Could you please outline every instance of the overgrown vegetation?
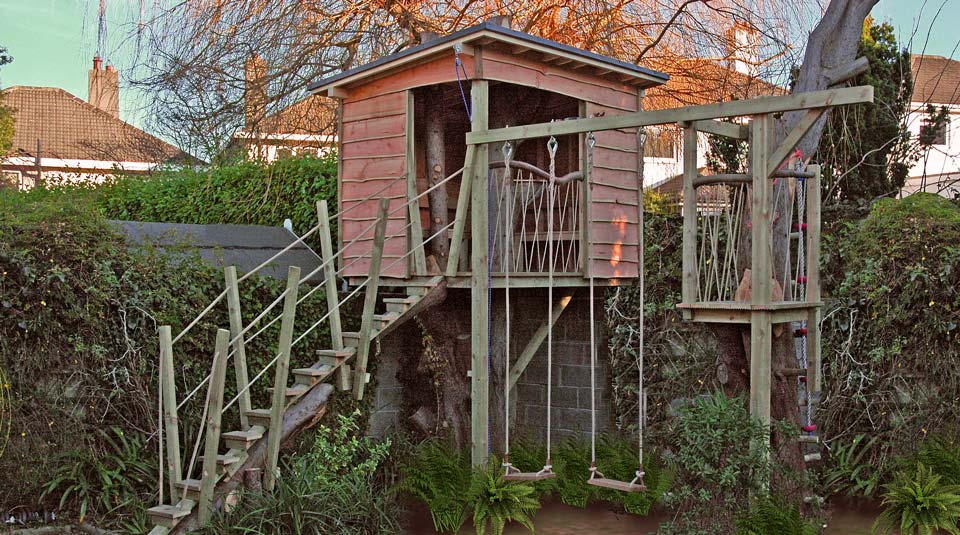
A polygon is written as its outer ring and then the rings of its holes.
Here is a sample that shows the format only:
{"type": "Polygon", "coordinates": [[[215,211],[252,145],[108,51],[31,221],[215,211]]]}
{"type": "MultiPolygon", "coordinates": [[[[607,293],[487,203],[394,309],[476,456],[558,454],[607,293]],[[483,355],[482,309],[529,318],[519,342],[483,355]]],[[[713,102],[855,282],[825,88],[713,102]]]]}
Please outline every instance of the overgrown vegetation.
{"type": "Polygon", "coordinates": [[[386,461],[390,442],[378,443],[362,435],[360,411],[338,415],[334,424],[320,426],[309,452],[289,458],[281,468],[281,476],[274,491],[263,490],[244,492],[236,510],[215,515],[211,523],[197,533],[212,535],[226,535],[254,533],[268,535],[368,535],[400,533],[401,508],[396,493],[391,490],[386,461]]]}
{"type": "MultiPolygon", "coordinates": [[[[269,194],[297,196],[303,209],[299,216],[315,225],[314,201],[321,195],[333,195],[330,177],[308,171],[328,164],[318,160],[276,164],[300,171],[283,175],[272,172],[240,178],[228,172],[222,180],[187,171],[183,180],[197,186],[206,178],[213,181],[204,199],[179,188],[173,175],[157,180],[164,188],[140,178],[121,179],[101,190],[78,188],[0,193],[0,365],[10,380],[12,435],[0,460],[0,510],[41,510],[62,504],[67,519],[85,514],[106,525],[136,531],[143,529],[142,504],[156,504],[157,467],[132,466],[131,459],[151,462],[156,459],[157,391],[156,326],[170,323],[176,334],[223,289],[223,273],[194,257],[178,255],[176,262],[149,247],[130,249],[102,215],[105,206],[154,206],[171,214],[188,214],[190,210],[215,218],[212,211],[197,210],[193,203],[221,204],[210,198],[229,199],[237,223],[267,222],[277,224],[292,213],[268,215],[253,200],[255,190],[265,194],[261,202],[279,210],[286,203],[269,194]],[[128,444],[117,449],[117,437],[99,431],[120,428],[128,444]],[[247,197],[228,192],[230,188],[250,193],[247,197]],[[128,451],[134,444],[143,451],[137,456],[128,451]],[[308,174],[315,183],[299,184],[308,174]],[[252,185],[263,177],[268,183],[252,185]]],[[[226,306],[216,308],[175,345],[177,392],[182,396],[191,391],[208,372],[216,328],[228,325],[226,306]]],[[[245,323],[250,321],[283,291],[284,281],[251,277],[240,286],[245,323]]],[[[274,355],[280,324],[276,324],[246,346],[250,370],[260,370],[274,355]]],[[[192,445],[200,428],[197,422],[203,399],[202,392],[180,410],[181,443],[192,445]]],[[[292,366],[305,366],[313,363],[313,350],[326,344],[330,333],[320,327],[294,347],[292,366]]],[[[300,332],[326,312],[324,293],[319,291],[298,306],[296,331],[300,332]]],[[[267,388],[253,390],[255,406],[266,406],[267,388]]],[[[237,425],[229,412],[223,426],[237,425]]],[[[226,398],[231,399],[236,389],[228,383],[226,398]]],[[[130,219],[151,219],[129,211],[130,219]]]]}
{"type": "Polygon", "coordinates": [[[873,526],[873,533],[889,533],[897,529],[901,535],[931,535],[943,531],[955,535],[960,534],[957,524],[960,517],[960,487],[944,483],[941,476],[921,463],[916,463],[915,471],[898,472],[892,482],[886,485],[882,503],[886,508],[877,519],[873,526]]]}

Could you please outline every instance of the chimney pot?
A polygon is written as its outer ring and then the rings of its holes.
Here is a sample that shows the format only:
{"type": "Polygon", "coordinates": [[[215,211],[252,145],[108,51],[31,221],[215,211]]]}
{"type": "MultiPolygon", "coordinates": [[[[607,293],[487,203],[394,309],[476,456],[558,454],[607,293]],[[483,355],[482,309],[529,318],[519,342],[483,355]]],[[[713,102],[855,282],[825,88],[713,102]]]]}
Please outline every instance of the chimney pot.
{"type": "Polygon", "coordinates": [[[512,15],[497,15],[489,18],[487,21],[489,23],[507,28],[512,28],[512,15]]]}
{"type": "Polygon", "coordinates": [[[93,70],[100,70],[102,62],[101,58],[98,56],[94,56],[93,61],[93,70]]]}
{"type": "Polygon", "coordinates": [[[116,70],[114,66],[112,65],[107,65],[106,67],[106,71],[109,72],[116,72],[116,70]]]}

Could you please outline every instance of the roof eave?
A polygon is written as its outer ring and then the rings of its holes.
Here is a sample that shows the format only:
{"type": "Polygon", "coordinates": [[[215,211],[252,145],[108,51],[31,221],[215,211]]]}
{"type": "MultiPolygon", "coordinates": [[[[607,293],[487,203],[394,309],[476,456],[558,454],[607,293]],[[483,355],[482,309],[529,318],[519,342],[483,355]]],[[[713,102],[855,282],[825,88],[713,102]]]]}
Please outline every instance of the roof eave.
{"type": "Polygon", "coordinates": [[[625,62],[544,39],[486,22],[394,54],[319,81],[307,87],[311,94],[336,98],[346,97],[344,87],[366,78],[381,74],[418,60],[452,51],[453,47],[458,44],[462,45],[461,55],[473,55],[472,46],[492,40],[554,56],[568,57],[572,60],[604,71],[630,77],[642,88],[658,86],[669,80],[669,75],[634,65],[625,62]]]}

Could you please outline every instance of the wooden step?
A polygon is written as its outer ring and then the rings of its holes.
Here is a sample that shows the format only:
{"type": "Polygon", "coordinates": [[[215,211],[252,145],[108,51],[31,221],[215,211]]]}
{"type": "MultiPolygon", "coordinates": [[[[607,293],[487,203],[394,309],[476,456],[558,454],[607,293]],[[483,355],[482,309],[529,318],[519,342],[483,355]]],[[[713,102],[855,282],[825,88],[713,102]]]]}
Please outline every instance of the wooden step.
{"type": "MultiPolygon", "coordinates": [[[[175,484],[178,490],[178,498],[182,493],[184,488],[187,491],[186,496],[187,499],[196,501],[199,500],[201,481],[197,479],[185,479],[175,484]]],[[[218,482],[220,478],[219,476],[215,476],[218,482]]]]}
{"type": "Polygon", "coordinates": [[[439,285],[444,280],[444,276],[435,276],[433,277],[408,280],[407,293],[409,296],[418,297],[425,295],[429,290],[439,285]]]}
{"type": "MultiPolygon", "coordinates": [[[[310,386],[303,384],[294,384],[294,385],[286,387],[285,391],[285,395],[288,401],[291,401],[301,396],[306,393],[310,390],[310,386]]],[[[267,390],[272,393],[274,389],[272,387],[267,390]]]]}
{"type": "Polygon", "coordinates": [[[265,428],[269,428],[271,421],[271,409],[252,409],[245,413],[250,423],[253,425],[261,426],[265,428]]]}
{"type": "Polygon", "coordinates": [[[384,314],[377,314],[373,315],[373,325],[380,330],[382,330],[388,325],[400,317],[400,314],[396,312],[388,312],[384,314]]]}
{"type": "Polygon", "coordinates": [[[308,386],[312,386],[323,381],[328,378],[336,371],[336,367],[322,364],[315,367],[307,368],[302,368],[291,370],[294,376],[295,384],[308,386]]]}
{"type": "Polygon", "coordinates": [[[316,350],[317,364],[326,365],[333,367],[337,367],[341,365],[356,354],[356,347],[346,347],[341,350],[316,350]]]}
{"type": "Polygon", "coordinates": [[[802,435],[797,439],[801,443],[806,443],[819,444],[819,436],[815,435],[802,435]]]}
{"type": "Polygon", "coordinates": [[[147,512],[151,520],[155,525],[173,529],[179,522],[183,518],[189,515],[195,504],[193,500],[186,499],[181,501],[176,505],[161,505],[149,508],[147,512]]]}
{"type": "Polygon", "coordinates": [[[420,300],[419,296],[409,296],[411,297],[399,298],[384,298],[383,301],[386,307],[387,312],[395,312],[401,315],[420,300]]]}
{"type": "MultiPolygon", "coordinates": [[[[344,344],[352,348],[356,348],[359,347],[360,341],[360,332],[342,332],[344,344]]],[[[375,339],[379,331],[374,328],[370,338],[371,340],[375,339]]]]}
{"type": "Polygon", "coordinates": [[[811,453],[813,454],[808,454],[804,455],[804,462],[807,463],[816,462],[821,460],[821,455],[818,453],[811,453]]]}
{"type": "Polygon", "coordinates": [[[258,425],[253,425],[246,431],[233,431],[221,434],[221,437],[228,448],[246,451],[258,440],[264,436],[266,428],[258,425]]]}

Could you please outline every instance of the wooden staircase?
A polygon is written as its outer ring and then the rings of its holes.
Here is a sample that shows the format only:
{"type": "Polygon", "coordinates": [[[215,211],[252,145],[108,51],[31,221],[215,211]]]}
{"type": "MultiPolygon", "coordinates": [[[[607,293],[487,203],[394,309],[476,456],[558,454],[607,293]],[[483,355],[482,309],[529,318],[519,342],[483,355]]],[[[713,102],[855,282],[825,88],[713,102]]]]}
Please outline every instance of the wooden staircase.
{"type": "MultiPolygon", "coordinates": [[[[229,493],[262,468],[264,488],[272,489],[276,482],[280,442],[293,425],[314,419],[324,412],[328,394],[335,390],[350,391],[356,399],[362,399],[369,376],[367,366],[372,344],[419,313],[445,298],[446,288],[443,275],[418,277],[404,281],[407,296],[378,299],[380,284],[379,276],[386,225],[386,210],[382,203],[375,234],[369,277],[364,284],[365,294],[360,331],[342,332],[339,311],[342,304],[337,288],[329,231],[321,236],[332,348],[315,350],[315,361],[310,367],[289,369],[300,274],[299,268],[291,266],[283,299],[278,355],[276,359],[270,408],[251,408],[250,389],[267,370],[261,371],[251,383],[247,377],[244,334],[252,325],[244,329],[241,322],[237,272],[231,266],[226,269],[227,289],[225,293],[230,314],[230,330],[219,329],[208,387],[203,456],[199,457],[200,473],[191,478],[193,459],[185,475],[181,468],[176,396],[173,379],[173,353],[170,326],[160,327],[161,366],[161,401],[163,409],[169,492],[167,503],[149,509],[148,514],[154,525],[150,535],[185,533],[207,523],[215,510],[223,506],[229,493]],[[239,395],[223,409],[223,398],[227,361],[233,357],[239,395]],[[237,401],[241,429],[220,433],[221,415],[237,401]],[[386,310],[381,314],[374,313],[378,308],[386,310]]],[[[318,206],[321,224],[327,219],[325,202],[318,206]]],[[[193,458],[197,455],[199,441],[193,448],[193,458]]]]}

